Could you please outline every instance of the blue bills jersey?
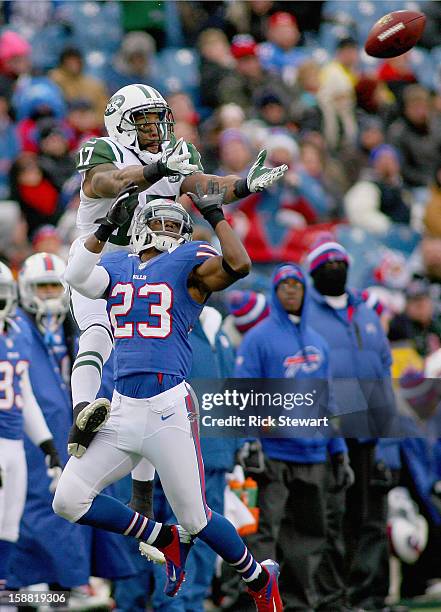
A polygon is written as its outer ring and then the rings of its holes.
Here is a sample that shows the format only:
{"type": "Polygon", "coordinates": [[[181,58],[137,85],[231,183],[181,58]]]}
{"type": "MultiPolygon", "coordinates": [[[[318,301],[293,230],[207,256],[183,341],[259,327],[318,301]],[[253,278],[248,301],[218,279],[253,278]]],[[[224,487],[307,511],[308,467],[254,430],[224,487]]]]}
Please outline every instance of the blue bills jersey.
{"type": "Polygon", "coordinates": [[[19,326],[12,319],[7,325],[4,333],[0,335],[0,438],[17,439],[23,438],[23,400],[21,394],[21,376],[29,368],[31,338],[29,328],[25,326],[19,326]]]}
{"type": "Polygon", "coordinates": [[[104,255],[101,262],[109,274],[110,280],[107,296],[107,306],[115,337],[115,379],[136,374],[159,373],[178,376],[183,379],[188,376],[192,361],[192,353],[188,336],[203,307],[191,298],[187,286],[188,276],[193,269],[208,259],[219,255],[215,248],[205,242],[195,241],[184,244],[157,256],[148,262],[142,263],[139,256],[122,252],[104,255]]]}

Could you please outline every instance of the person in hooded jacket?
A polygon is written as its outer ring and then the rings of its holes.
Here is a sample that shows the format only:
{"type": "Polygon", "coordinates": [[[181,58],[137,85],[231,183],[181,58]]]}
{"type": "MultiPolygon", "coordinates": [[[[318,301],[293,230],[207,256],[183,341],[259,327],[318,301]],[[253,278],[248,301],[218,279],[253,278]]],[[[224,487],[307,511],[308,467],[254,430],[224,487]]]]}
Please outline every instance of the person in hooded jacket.
{"type": "MultiPolygon", "coordinates": [[[[312,438],[262,438],[262,445],[265,456],[265,472],[259,480],[259,498],[260,516],[258,532],[250,543],[253,551],[259,558],[279,547],[282,552],[281,589],[284,595],[285,610],[314,610],[319,603],[314,578],[321,561],[326,535],[326,499],[328,484],[328,452],[340,480],[351,478],[349,465],[344,460],[347,449],[343,439],[316,436],[312,438]]],[[[329,348],[325,340],[308,325],[308,292],[306,279],[300,267],[293,264],[284,264],[275,269],[272,279],[272,297],[270,315],[247,333],[239,349],[236,361],[235,376],[246,378],[293,378],[298,385],[300,379],[329,380],[329,348]]]]}
{"type": "MultiPolygon", "coordinates": [[[[387,490],[392,487],[391,466],[387,466],[379,453],[377,438],[393,436],[397,416],[390,372],[391,358],[389,344],[377,313],[366,304],[360,292],[354,292],[347,287],[347,277],[350,261],[348,252],[331,237],[324,236],[312,247],[307,259],[312,280],[310,318],[313,328],[325,338],[331,350],[330,365],[339,412],[344,408],[347,413],[342,420],[342,430],[348,438],[349,455],[355,474],[355,485],[347,492],[344,525],[346,550],[344,560],[350,605],[370,610],[384,609],[389,585],[389,572],[386,524],[387,520],[387,490]]],[[[334,503],[334,519],[342,522],[343,508],[334,503]]],[[[334,568],[338,541],[334,536],[326,545],[333,548],[334,568]]],[[[332,607],[337,610],[346,609],[342,601],[342,607],[332,607]]],[[[336,500],[330,496],[330,503],[336,500]]],[[[340,581],[346,578],[341,574],[340,581]]]]}

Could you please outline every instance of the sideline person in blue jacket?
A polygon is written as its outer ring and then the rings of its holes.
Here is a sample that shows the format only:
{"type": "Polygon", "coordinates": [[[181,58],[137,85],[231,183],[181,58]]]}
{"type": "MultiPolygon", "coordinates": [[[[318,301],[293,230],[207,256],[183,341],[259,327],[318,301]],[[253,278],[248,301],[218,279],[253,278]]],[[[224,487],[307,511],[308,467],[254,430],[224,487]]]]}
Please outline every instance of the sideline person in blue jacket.
{"type": "MultiPolygon", "coordinates": [[[[318,600],[315,585],[315,575],[323,553],[326,535],[326,497],[328,485],[328,451],[335,458],[342,458],[347,449],[342,438],[326,439],[322,437],[306,438],[262,438],[266,469],[259,481],[260,520],[258,533],[250,544],[258,559],[278,547],[282,550],[281,589],[288,610],[315,610],[318,600]]],[[[308,325],[308,292],[306,279],[300,267],[292,263],[276,267],[272,279],[272,297],[270,315],[247,333],[238,351],[236,362],[235,376],[245,378],[293,378],[293,389],[300,379],[329,379],[328,343],[308,325]]]]}
{"type": "MultiPolygon", "coordinates": [[[[369,609],[384,608],[389,585],[388,554],[386,526],[387,516],[387,491],[390,486],[384,464],[375,460],[376,436],[386,437],[391,434],[396,415],[395,403],[390,373],[391,356],[388,342],[377,313],[366,305],[362,297],[347,288],[346,284],[350,258],[343,246],[327,238],[314,245],[307,259],[312,280],[310,320],[313,328],[325,338],[330,348],[330,366],[338,405],[342,403],[350,415],[345,415],[350,461],[355,473],[355,485],[347,492],[345,519],[346,552],[345,561],[350,601],[351,605],[369,609]]],[[[334,568],[338,566],[340,554],[339,544],[334,537],[327,545],[334,548],[334,568]]],[[[343,515],[343,508],[334,505],[334,509],[343,515]]]]}

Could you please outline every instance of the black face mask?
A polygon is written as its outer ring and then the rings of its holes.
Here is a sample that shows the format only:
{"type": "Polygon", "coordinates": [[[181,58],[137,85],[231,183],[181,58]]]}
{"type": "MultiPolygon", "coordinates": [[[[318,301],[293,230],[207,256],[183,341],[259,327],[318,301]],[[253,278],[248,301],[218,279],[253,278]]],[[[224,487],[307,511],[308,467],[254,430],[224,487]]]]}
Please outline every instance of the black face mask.
{"type": "Polygon", "coordinates": [[[347,265],[341,265],[337,267],[329,268],[325,265],[318,268],[312,275],[314,286],[320,294],[330,296],[338,296],[344,294],[347,278],[347,265]]]}

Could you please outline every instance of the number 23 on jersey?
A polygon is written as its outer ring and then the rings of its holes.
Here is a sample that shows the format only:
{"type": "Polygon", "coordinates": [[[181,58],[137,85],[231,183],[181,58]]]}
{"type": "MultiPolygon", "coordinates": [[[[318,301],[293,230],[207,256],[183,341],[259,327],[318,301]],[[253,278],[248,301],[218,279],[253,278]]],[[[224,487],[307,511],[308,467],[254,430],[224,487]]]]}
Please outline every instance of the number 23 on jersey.
{"type": "Polygon", "coordinates": [[[113,298],[121,295],[121,302],[117,304],[112,304],[109,314],[114,331],[114,339],[133,338],[135,334],[143,338],[166,338],[170,335],[172,328],[172,319],[170,311],[173,304],[173,290],[165,283],[146,283],[137,289],[132,283],[117,283],[113,288],[109,296],[113,298]],[[149,301],[146,305],[146,309],[149,319],[153,318],[153,323],[141,320],[121,322],[120,317],[127,317],[133,308],[134,298],[148,298],[154,295],[158,296],[155,302],[149,301]]]}

